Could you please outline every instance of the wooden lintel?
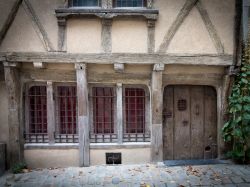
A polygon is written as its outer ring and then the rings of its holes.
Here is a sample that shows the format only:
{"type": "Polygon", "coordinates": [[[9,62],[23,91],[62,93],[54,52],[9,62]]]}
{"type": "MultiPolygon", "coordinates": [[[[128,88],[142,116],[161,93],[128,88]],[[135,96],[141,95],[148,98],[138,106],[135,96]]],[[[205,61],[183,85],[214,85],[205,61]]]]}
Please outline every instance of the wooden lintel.
{"type": "Polygon", "coordinates": [[[136,54],[130,53],[119,53],[105,54],[101,53],[95,54],[75,54],[54,52],[48,53],[34,52],[32,53],[4,53],[0,54],[0,56],[6,56],[6,60],[9,62],[30,62],[39,61],[47,63],[75,63],[80,62],[96,64],[100,63],[103,64],[112,64],[116,63],[133,64],[152,64],[159,63],[166,64],[193,65],[223,66],[228,66],[233,65],[233,55],[204,54],[177,54],[179,55],[171,54],[156,54],[134,53],[136,54]]]}

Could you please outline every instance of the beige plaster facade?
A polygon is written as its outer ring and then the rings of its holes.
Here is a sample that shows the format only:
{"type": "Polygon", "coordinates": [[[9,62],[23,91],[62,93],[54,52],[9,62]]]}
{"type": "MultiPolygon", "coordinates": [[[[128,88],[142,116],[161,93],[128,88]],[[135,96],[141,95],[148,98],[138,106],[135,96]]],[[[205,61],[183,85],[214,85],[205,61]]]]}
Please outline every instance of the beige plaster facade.
{"type": "MultiPolygon", "coordinates": [[[[130,164],[154,162],[162,161],[162,125],[163,121],[162,112],[164,88],[169,85],[201,85],[215,87],[217,95],[217,106],[218,158],[222,158],[224,146],[219,133],[222,126],[227,93],[230,81],[230,67],[235,65],[234,56],[240,55],[235,53],[237,45],[235,41],[235,23],[236,9],[235,0],[166,0],[156,0],[153,4],[153,9],[110,9],[99,8],[95,9],[65,8],[64,0],[32,0],[14,1],[0,0],[0,30],[4,37],[0,39],[0,62],[4,64],[5,82],[0,82],[0,111],[0,140],[8,143],[10,135],[21,141],[11,141],[16,146],[8,147],[21,159],[24,154],[24,160],[31,168],[44,167],[57,167],[97,165],[106,163],[105,152],[117,152],[122,154],[122,164],[130,164]],[[116,122],[123,126],[122,116],[123,104],[122,96],[123,86],[141,86],[147,90],[146,98],[149,106],[147,110],[151,140],[148,145],[133,142],[134,146],[125,146],[120,133],[123,127],[115,129],[120,139],[117,145],[103,146],[89,144],[89,132],[84,131],[90,127],[89,121],[91,108],[89,91],[94,85],[113,86],[116,91],[116,122]],[[67,84],[74,83],[78,90],[78,104],[77,113],[78,123],[85,127],[79,130],[79,145],[65,148],[59,148],[54,145],[53,132],[54,118],[54,87],[60,83],[67,84]],[[51,113],[48,120],[50,143],[42,148],[36,145],[26,146],[22,144],[27,116],[26,104],[23,99],[27,86],[36,83],[41,83],[47,87],[48,109],[51,113]],[[14,114],[11,109],[13,104],[21,110],[19,116],[14,114]],[[58,13],[59,8],[63,8],[64,13],[58,13]],[[9,128],[13,128],[17,131],[11,131],[9,136],[9,128]],[[12,80],[20,80],[20,86],[19,82],[15,84],[12,80]],[[17,102],[12,103],[12,97],[17,102]],[[8,116],[12,120],[8,122],[8,116]]],[[[10,158],[10,162],[14,159],[10,158]]]]}

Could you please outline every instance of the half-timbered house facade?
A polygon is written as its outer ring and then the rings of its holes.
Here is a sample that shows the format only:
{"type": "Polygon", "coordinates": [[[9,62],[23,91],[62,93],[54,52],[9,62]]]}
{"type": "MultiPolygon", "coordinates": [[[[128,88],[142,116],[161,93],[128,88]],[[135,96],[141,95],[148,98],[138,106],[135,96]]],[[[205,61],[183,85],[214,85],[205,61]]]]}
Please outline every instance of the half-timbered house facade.
{"type": "Polygon", "coordinates": [[[241,2],[233,0],[7,0],[0,0],[0,128],[0,141],[6,142],[9,166],[24,160],[31,167],[76,166],[84,166],[115,163],[129,164],[136,163],[158,162],[163,160],[212,159],[223,158],[225,146],[219,132],[223,125],[226,100],[231,82],[231,76],[239,62],[241,2]]]}

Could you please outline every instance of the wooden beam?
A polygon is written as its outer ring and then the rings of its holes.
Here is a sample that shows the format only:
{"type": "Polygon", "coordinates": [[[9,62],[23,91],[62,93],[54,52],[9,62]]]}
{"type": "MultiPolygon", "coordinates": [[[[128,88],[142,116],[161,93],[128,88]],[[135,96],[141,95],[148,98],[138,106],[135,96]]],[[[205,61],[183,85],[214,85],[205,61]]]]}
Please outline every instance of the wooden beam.
{"type": "Polygon", "coordinates": [[[82,166],[89,166],[90,164],[90,151],[89,146],[90,142],[89,137],[89,132],[90,126],[89,128],[88,111],[88,87],[87,82],[86,65],[82,63],[77,63],[76,65],[75,63],[77,82],[77,92],[78,112],[78,118],[79,138],[79,165],[82,166]]]}
{"type": "Polygon", "coordinates": [[[102,26],[101,37],[101,41],[102,51],[105,53],[111,53],[112,51],[112,33],[111,35],[112,29],[112,21],[114,20],[110,19],[102,19],[102,26]]]}
{"type": "Polygon", "coordinates": [[[58,18],[58,51],[65,52],[67,51],[66,38],[66,28],[67,22],[65,18],[58,18]]]}
{"type": "Polygon", "coordinates": [[[162,128],[162,112],[163,102],[162,83],[162,71],[153,71],[152,73],[151,90],[152,96],[151,100],[152,112],[152,123],[151,142],[151,160],[154,162],[159,162],[163,161],[163,147],[162,128]]]}
{"type": "Polygon", "coordinates": [[[123,101],[122,92],[123,92],[122,88],[122,84],[120,83],[118,83],[116,87],[117,101],[116,114],[117,112],[117,121],[116,125],[117,123],[118,137],[118,143],[121,144],[122,144],[123,138],[123,103],[122,105],[123,101]]]}
{"type": "Polygon", "coordinates": [[[124,72],[125,68],[124,64],[119,63],[115,63],[114,66],[114,70],[119,73],[120,73],[124,72]]]}
{"type": "Polygon", "coordinates": [[[224,53],[224,47],[220,38],[217,32],[215,27],[212,22],[209,16],[207,11],[201,1],[198,1],[196,5],[197,8],[207,29],[207,30],[209,33],[211,39],[219,55],[224,53]]]}
{"type": "Polygon", "coordinates": [[[35,30],[43,44],[45,49],[48,51],[55,51],[55,50],[50,40],[46,31],[40,21],[38,16],[36,15],[35,11],[32,6],[29,0],[23,0],[23,5],[24,9],[29,17],[31,18],[33,26],[35,30]]]}
{"type": "Polygon", "coordinates": [[[20,103],[21,95],[20,88],[21,90],[19,74],[17,67],[19,65],[14,66],[14,64],[12,63],[4,62],[4,67],[5,81],[8,94],[8,116],[9,134],[8,161],[8,162],[11,168],[12,167],[17,164],[21,162],[23,159],[23,152],[22,139],[21,124],[20,117],[21,119],[20,109],[21,105],[20,103]]]}
{"type": "Polygon", "coordinates": [[[48,129],[48,133],[49,143],[51,144],[55,143],[54,135],[55,129],[55,112],[54,108],[55,104],[53,94],[53,85],[51,81],[48,81],[47,84],[47,119],[48,129]]]}
{"type": "Polygon", "coordinates": [[[136,54],[130,53],[121,53],[103,54],[97,53],[99,54],[77,54],[55,53],[57,52],[51,53],[45,53],[35,52],[33,53],[4,53],[0,54],[0,56],[6,56],[6,60],[10,62],[28,62],[41,61],[45,63],[73,63],[82,62],[96,64],[100,63],[101,64],[112,64],[116,63],[133,64],[153,64],[157,63],[168,64],[191,65],[197,65],[220,66],[229,66],[233,64],[233,55],[223,55],[213,54],[215,55],[207,54],[181,54],[177,55],[173,54],[172,55],[166,54],[152,54],[134,53],[136,54]]]}
{"type": "Polygon", "coordinates": [[[175,20],[165,35],[163,41],[160,46],[158,50],[159,53],[164,53],[166,52],[168,47],[174,36],[178,30],[181,25],[189,14],[190,12],[193,8],[197,2],[199,0],[186,0],[186,2],[178,14],[175,20]]]}
{"type": "Polygon", "coordinates": [[[148,48],[148,53],[154,53],[155,51],[155,20],[149,20],[147,21],[148,31],[148,37],[147,41],[148,43],[147,42],[148,48]]]}
{"type": "Polygon", "coordinates": [[[0,46],[2,42],[7,33],[15,18],[18,11],[20,4],[21,6],[22,0],[16,0],[6,20],[3,25],[2,29],[0,31],[0,46]]]}

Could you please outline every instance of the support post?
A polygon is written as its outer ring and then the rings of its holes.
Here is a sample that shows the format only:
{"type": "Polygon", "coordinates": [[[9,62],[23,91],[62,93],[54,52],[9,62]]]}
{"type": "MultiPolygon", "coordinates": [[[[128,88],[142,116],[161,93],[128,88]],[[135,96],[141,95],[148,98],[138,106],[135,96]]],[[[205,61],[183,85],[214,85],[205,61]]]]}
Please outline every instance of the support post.
{"type": "Polygon", "coordinates": [[[122,118],[123,114],[123,110],[122,99],[123,101],[122,94],[122,84],[120,83],[118,83],[116,88],[117,98],[117,122],[118,138],[118,143],[121,144],[122,144],[123,140],[123,116],[122,118]]]}
{"type": "Polygon", "coordinates": [[[53,90],[53,86],[51,81],[48,81],[47,84],[47,115],[48,133],[49,143],[51,144],[55,143],[54,135],[55,129],[55,122],[54,105],[53,90]]]}
{"type": "Polygon", "coordinates": [[[155,20],[150,20],[150,18],[147,22],[148,30],[148,40],[147,38],[148,42],[148,53],[154,53],[155,51],[155,20]]]}
{"type": "Polygon", "coordinates": [[[112,51],[112,40],[111,36],[112,37],[111,33],[112,27],[112,19],[103,19],[102,22],[102,26],[101,39],[102,51],[105,53],[111,53],[112,51]]]}
{"type": "Polygon", "coordinates": [[[66,19],[64,18],[58,17],[58,51],[65,52],[67,51],[66,42],[66,19]]]}
{"type": "Polygon", "coordinates": [[[21,103],[20,105],[21,99],[21,90],[19,74],[18,67],[19,64],[17,63],[4,62],[4,67],[5,81],[7,89],[8,95],[8,116],[9,134],[8,155],[8,165],[11,167],[18,163],[20,163],[23,159],[22,133],[21,128],[20,111],[21,103]]]}
{"type": "Polygon", "coordinates": [[[77,83],[77,96],[78,110],[78,114],[79,142],[79,165],[82,166],[89,166],[90,164],[90,150],[89,146],[90,142],[89,137],[89,133],[88,112],[88,87],[87,82],[86,65],[83,63],[78,63],[76,64],[75,64],[77,83]]]}
{"type": "Polygon", "coordinates": [[[162,111],[163,103],[162,82],[162,71],[164,70],[164,66],[157,64],[155,64],[153,70],[152,74],[151,89],[152,96],[151,100],[152,114],[152,121],[151,142],[151,158],[152,162],[159,162],[163,161],[163,149],[162,128],[162,111]]]}

